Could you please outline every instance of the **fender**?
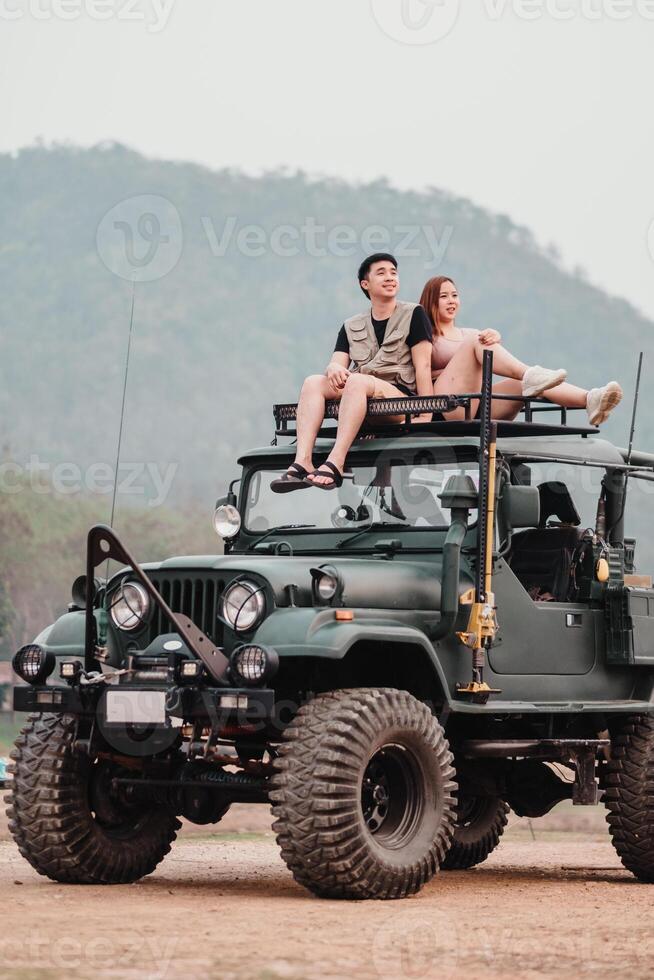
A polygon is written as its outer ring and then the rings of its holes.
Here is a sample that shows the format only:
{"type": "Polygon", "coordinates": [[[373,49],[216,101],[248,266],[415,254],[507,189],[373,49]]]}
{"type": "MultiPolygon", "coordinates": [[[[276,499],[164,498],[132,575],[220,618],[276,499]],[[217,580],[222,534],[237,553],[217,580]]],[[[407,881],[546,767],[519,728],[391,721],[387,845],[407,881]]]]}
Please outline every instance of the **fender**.
{"type": "Polygon", "coordinates": [[[449,686],[433,645],[423,631],[412,626],[402,624],[391,618],[366,615],[366,610],[354,610],[355,619],[351,622],[340,622],[335,620],[333,607],[318,612],[313,608],[279,609],[266,619],[256,634],[255,642],[274,647],[280,657],[315,657],[341,661],[355,645],[362,641],[375,641],[380,643],[416,646],[426,653],[446,699],[450,701],[449,686]]]}
{"type": "MultiPolygon", "coordinates": [[[[37,636],[33,642],[38,643],[56,656],[84,659],[85,645],[85,610],[76,610],[64,614],[47,627],[37,636]]],[[[110,629],[107,641],[110,647],[113,642],[110,629]]],[[[99,611],[95,609],[94,614],[97,618],[99,611]]]]}

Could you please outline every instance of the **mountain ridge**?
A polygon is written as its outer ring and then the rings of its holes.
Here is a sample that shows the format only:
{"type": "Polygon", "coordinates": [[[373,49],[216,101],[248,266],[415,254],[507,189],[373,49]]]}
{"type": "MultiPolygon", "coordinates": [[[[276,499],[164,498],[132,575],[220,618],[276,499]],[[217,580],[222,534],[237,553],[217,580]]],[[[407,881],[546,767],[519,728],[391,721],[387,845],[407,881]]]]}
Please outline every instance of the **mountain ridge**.
{"type": "MultiPolygon", "coordinates": [[[[142,198],[162,198],[179,217],[181,249],[177,262],[162,278],[137,283],[132,354],[128,383],[123,451],[126,461],[177,466],[170,500],[212,500],[234,473],[237,451],[272,438],[272,402],[295,400],[304,375],[323,370],[342,320],[366,305],[355,280],[358,262],[376,240],[370,229],[385,228],[390,250],[404,237],[406,255],[399,256],[403,298],[415,300],[429,275],[446,273],[456,280],[462,294],[461,324],[500,329],[506,345],[525,361],[567,366],[570,380],[590,387],[615,376],[630,395],[638,349],[652,353],[653,323],[627,301],[565,271],[551,251],[538,245],[529,230],[452,194],[435,189],[402,192],[381,179],[366,185],[296,173],[272,173],[257,177],[229,169],[214,172],[198,164],[150,159],[116,143],[89,148],[36,146],[0,158],[0,192],[7,203],[0,222],[0,438],[22,464],[35,451],[49,464],[65,459],[86,468],[96,462],[112,463],[115,455],[132,285],[113,273],[121,242],[98,237],[112,217],[142,198]],[[307,237],[306,222],[326,228],[320,255],[307,237]],[[21,409],[23,395],[35,392],[37,397],[21,409]],[[223,237],[231,220],[233,236],[223,237]]],[[[629,414],[622,408],[605,428],[609,438],[625,443],[629,414]]],[[[123,223],[137,240],[137,212],[123,223]]],[[[642,391],[642,414],[654,408],[648,391],[642,391]]],[[[139,246],[143,254],[148,244],[146,228],[139,246]]]]}

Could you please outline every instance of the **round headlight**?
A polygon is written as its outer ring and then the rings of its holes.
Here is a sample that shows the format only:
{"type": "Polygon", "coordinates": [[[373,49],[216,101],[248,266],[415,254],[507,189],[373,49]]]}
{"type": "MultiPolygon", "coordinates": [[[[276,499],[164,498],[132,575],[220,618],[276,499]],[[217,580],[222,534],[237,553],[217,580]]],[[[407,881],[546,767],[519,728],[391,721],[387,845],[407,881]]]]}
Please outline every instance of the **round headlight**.
{"type": "Polygon", "coordinates": [[[263,588],[246,580],[241,580],[233,583],[225,590],[222,601],[222,616],[233,629],[243,632],[253,629],[261,621],[265,608],[265,601],[263,588]]]}
{"type": "Polygon", "coordinates": [[[115,626],[126,631],[134,630],[143,624],[147,617],[150,606],[150,599],[146,590],[140,583],[130,582],[123,584],[114,594],[111,600],[110,612],[111,618],[115,626]]]}
{"type": "Polygon", "coordinates": [[[338,588],[338,579],[329,573],[324,573],[319,579],[317,583],[317,590],[319,597],[325,601],[330,601],[334,596],[338,588]]]}
{"type": "Polygon", "coordinates": [[[331,602],[335,597],[339,596],[343,589],[343,584],[339,573],[335,567],[328,565],[310,569],[310,571],[313,581],[314,598],[318,601],[323,602],[331,602]]]}
{"type": "Polygon", "coordinates": [[[239,533],[241,526],[241,517],[238,510],[234,505],[220,505],[215,511],[213,518],[213,525],[216,532],[222,539],[230,539],[234,537],[239,533]]]}
{"type": "Polygon", "coordinates": [[[232,677],[236,684],[241,683],[247,685],[255,685],[261,683],[274,675],[278,669],[279,659],[275,650],[257,645],[243,645],[234,650],[230,659],[230,665],[232,677]]]}
{"type": "Polygon", "coordinates": [[[22,647],[14,656],[12,662],[12,667],[15,673],[28,683],[35,685],[44,682],[54,669],[56,656],[39,645],[34,643],[22,647]]]}

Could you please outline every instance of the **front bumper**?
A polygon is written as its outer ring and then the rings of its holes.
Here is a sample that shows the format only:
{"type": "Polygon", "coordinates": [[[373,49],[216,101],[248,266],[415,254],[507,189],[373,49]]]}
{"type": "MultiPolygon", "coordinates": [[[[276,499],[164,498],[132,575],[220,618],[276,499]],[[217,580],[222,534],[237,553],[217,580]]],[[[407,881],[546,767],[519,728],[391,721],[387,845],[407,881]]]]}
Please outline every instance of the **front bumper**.
{"type": "Polygon", "coordinates": [[[71,714],[88,718],[96,717],[106,724],[118,724],[107,720],[107,697],[135,698],[138,706],[138,696],[143,695],[142,701],[146,704],[153,694],[163,694],[166,720],[161,727],[170,727],[169,718],[182,722],[201,722],[218,729],[236,728],[251,731],[262,731],[273,725],[277,727],[281,722],[276,716],[275,693],[272,689],[180,686],[163,686],[123,684],[73,687],[65,686],[18,686],[14,688],[13,706],[15,711],[26,712],[71,714]]]}

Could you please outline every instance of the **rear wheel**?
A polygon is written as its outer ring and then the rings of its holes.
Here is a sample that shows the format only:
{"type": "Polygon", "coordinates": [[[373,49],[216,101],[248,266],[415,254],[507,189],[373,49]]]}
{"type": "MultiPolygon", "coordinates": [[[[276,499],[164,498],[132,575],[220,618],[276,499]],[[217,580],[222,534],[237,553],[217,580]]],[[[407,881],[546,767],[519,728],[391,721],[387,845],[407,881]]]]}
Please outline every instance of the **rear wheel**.
{"type": "Polygon", "coordinates": [[[164,806],[134,801],[116,795],[113,789],[113,776],[124,774],[112,762],[88,758],[73,749],[76,726],[75,717],[43,714],[31,717],[19,735],[11,755],[13,778],[8,799],[9,828],[21,853],[38,872],[60,882],[100,884],[132,882],[153,871],[167,853],[181,825],[173,812],[164,806]]]}
{"type": "Polygon", "coordinates": [[[442,729],[427,707],[405,692],[392,689],[353,689],[322,694],[302,707],[287,730],[275,766],[272,792],[274,827],[283,857],[298,882],[320,896],[355,899],[374,898],[400,898],[418,891],[438,870],[451,839],[455,813],[453,760],[442,729]]]}
{"type": "Polygon", "coordinates": [[[503,834],[508,818],[509,807],[500,797],[484,797],[462,796],[457,807],[457,821],[452,842],[442,866],[446,870],[460,870],[470,868],[483,862],[498,845],[503,834]]]}
{"type": "Polygon", "coordinates": [[[631,718],[611,741],[611,759],[607,766],[604,801],[608,810],[607,817],[614,846],[624,866],[643,882],[654,883],[654,718],[648,716],[631,718]]]}

